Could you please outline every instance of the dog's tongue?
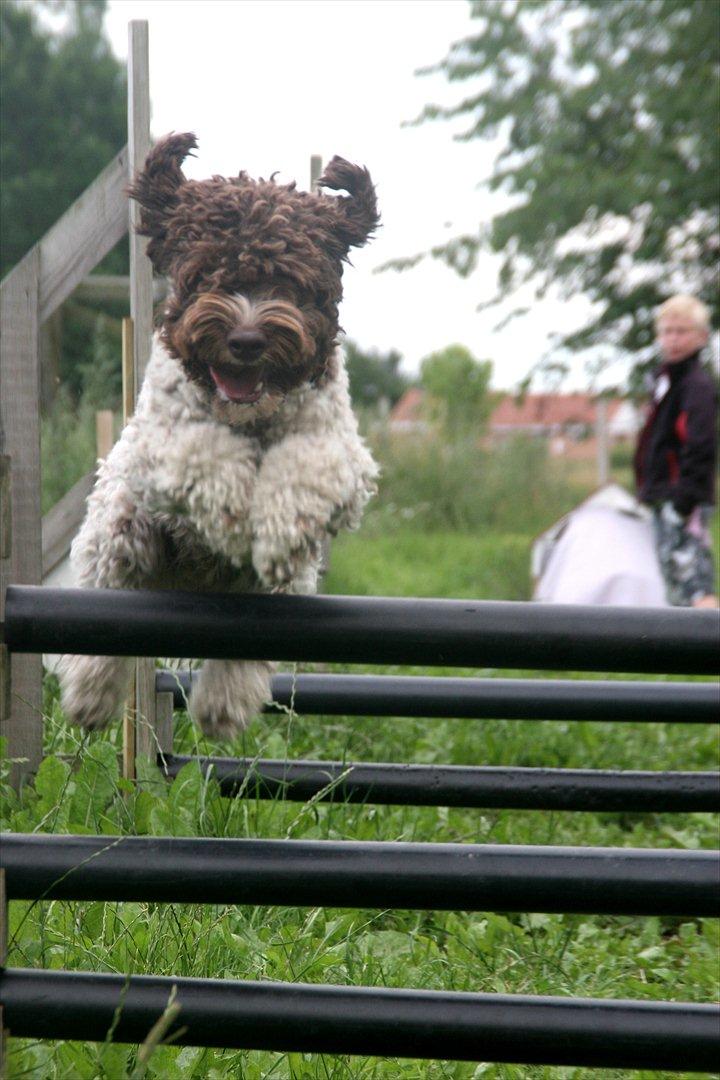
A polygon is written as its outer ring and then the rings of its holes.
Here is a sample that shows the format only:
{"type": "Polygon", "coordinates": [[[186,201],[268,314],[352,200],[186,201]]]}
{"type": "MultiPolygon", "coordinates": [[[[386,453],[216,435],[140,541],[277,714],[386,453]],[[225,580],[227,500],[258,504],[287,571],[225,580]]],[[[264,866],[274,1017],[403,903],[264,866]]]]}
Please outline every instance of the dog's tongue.
{"type": "Polygon", "coordinates": [[[230,399],[237,402],[251,402],[258,399],[262,391],[261,380],[261,373],[259,369],[242,369],[234,370],[227,367],[217,368],[211,366],[210,371],[216,386],[230,399]]]}

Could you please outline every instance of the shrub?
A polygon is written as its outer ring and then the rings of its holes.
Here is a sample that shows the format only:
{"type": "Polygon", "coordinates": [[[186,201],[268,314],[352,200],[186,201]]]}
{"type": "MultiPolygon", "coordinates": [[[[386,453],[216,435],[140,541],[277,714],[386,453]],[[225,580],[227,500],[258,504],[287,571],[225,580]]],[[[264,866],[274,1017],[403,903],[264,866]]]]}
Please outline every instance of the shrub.
{"type": "Polygon", "coordinates": [[[509,533],[539,532],[573,507],[586,492],[586,487],[573,482],[564,464],[548,461],[546,442],[530,439],[516,439],[491,449],[484,449],[469,441],[450,444],[427,438],[406,438],[378,443],[373,447],[382,469],[379,494],[369,512],[368,529],[392,529],[395,523],[412,521],[419,530],[449,529],[474,532],[488,528],[509,533]]]}
{"type": "Polygon", "coordinates": [[[46,513],[72,486],[80,478],[94,467],[96,458],[95,409],[85,400],[78,406],[74,406],[67,391],[61,390],[57,396],[47,417],[43,418],[41,425],[41,454],[42,514],[46,513]]]}

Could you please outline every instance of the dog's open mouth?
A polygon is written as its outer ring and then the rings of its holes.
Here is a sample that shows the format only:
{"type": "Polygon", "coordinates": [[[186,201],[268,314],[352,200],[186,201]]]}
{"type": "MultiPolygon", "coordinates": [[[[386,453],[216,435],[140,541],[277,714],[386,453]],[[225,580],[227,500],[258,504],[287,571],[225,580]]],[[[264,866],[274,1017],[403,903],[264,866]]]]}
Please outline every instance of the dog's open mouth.
{"type": "Polygon", "coordinates": [[[258,401],[264,389],[262,375],[262,370],[259,366],[251,367],[237,367],[229,365],[211,365],[209,370],[220,395],[233,402],[249,404],[258,401]]]}

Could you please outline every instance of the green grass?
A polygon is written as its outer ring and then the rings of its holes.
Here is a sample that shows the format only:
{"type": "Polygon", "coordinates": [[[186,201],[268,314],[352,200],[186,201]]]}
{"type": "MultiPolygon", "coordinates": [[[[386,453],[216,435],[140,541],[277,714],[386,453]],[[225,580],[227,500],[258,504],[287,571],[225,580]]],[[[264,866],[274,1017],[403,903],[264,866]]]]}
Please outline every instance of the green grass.
{"type": "Polygon", "coordinates": [[[325,587],[328,592],[356,595],[378,595],[378,581],[384,581],[383,595],[431,597],[527,599],[530,590],[529,555],[532,542],[530,537],[510,533],[479,536],[448,531],[431,533],[418,537],[412,526],[406,526],[381,535],[362,534],[341,536],[333,543],[330,568],[325,587]]]}
{"type": "MultiPolygon", "coordinates": [[[[97,903],[13,903],[10,908],[10,965],[169,975],[599,997],[707,1001],[717,998],[718,922],[714,920],[573,916],[515,913],[461,913],[97,903]]],[[[221,799],[217,785],[189,765],[169,787],[148,764],[136,788],[118,777],[119,730],[84,736],[64,724],[53,678],[46,679],[46,754],[35,784],[18,795],[3,790],[4,828],[25,831],[239,837],[474,842],[707,849],[718,846],[717,818],[706,814],[608,814],[469,810],[221,799]]],[[[710,769],[719,766],[716,730],[696,725],[311,717],[289,714],[259,719],[229,747],[203,739],[185,714],[177,720],[177,751],[271,757],[591,768],[710,769]]],[[[506,504],[484,528],[449,528],[431,520],[440,511],[428,479],[386,464],[386,487],[361,532],[335,541],[326,590],[334,593],[524,599],[529,595],[528,556],[533,534],[551,522],[568,495],[554,477],[532,476],[520,491],[521,512],[506,504]]],[[[565,1080],[663,1077],[663,1073],[402,1060],[161,1047],[141,1066],[136,1047],[13,1040],[9,1077],[121,1080],[126,1077],[342,1080],[452,1078],[456,1080],[565,1080]]],[[[472,675],[536,675],[479,668],[472,675]]],[[[480,513],[469,498],[464,513],[480,513]]]]}

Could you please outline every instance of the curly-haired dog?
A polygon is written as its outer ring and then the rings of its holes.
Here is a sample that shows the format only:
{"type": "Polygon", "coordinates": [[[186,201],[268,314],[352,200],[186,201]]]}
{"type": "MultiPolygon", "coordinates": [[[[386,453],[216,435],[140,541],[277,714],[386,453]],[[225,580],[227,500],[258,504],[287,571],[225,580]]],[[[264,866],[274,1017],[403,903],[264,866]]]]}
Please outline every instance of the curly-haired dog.
{"type": "MultiPolygon", "coordinates": [[[[186,180],[180,164],[197,142],[192,134],[176,134],[157,143],[129,191],[141,206],[141,232],[149,237],[148,252],[155,270],[170,277],[172,288],[133,418],[99,471],[84,522],[71,551],[80,584],[85,587],[314,592],[321,540],[344,526],[356,527],[373,488],[377,467],[358,434],[337,336],[342,267],[351,247],[365,244],[378,223],[375,193],[368,171],[337,157],[328,165],[320,185],[347,195],[310,194],[271,181],[253,181],[244,173],[230,179],[186,180]]],[[[206,660],[194,691],[192,710],[206,732],[229,737],[270,698],[271,663],[206,660]]],[[[89,728],[100,727],[119,712],[127,693],[131,666],[126,658],[72,656],[61,660],[62,702],[68,717],[89,728]]]]}

